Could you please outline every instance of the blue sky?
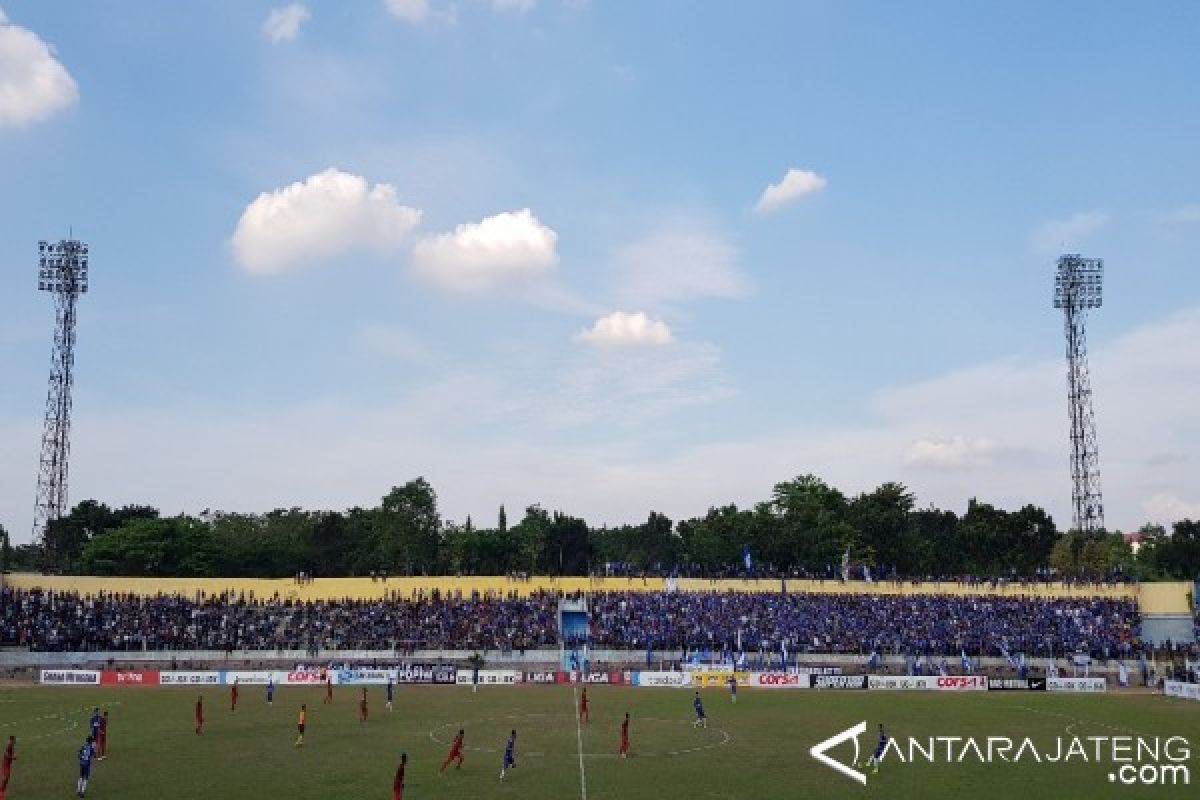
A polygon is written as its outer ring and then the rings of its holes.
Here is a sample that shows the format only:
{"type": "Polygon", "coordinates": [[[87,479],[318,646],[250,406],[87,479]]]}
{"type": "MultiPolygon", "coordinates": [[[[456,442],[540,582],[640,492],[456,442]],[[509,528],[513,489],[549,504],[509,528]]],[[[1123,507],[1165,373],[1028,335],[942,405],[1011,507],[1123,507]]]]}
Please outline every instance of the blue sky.
{"type": "Polygon", "coordinates": [[[71,498],[158,504],[167,512],[368,505],[398,481],[425,474],[454,520],[538,501],[609,523],[702,513],[709,504],[761,500],[775,481],[812,471],[854,493],[899,479],[926,501],[961,510],[970,496],[1006,505],[1035,502],[1070,520],[1061,321],[1049,305],[1054,258],[1063,248],[1106,258],[1106,302],[1089,327],[1108,521],[1119,528],[1200,513],[1200,281],[1195,254],[1200,247],[1200,5],[1069,3],[725,3],[510,0],[66,4],[0,0],[0,263],[0,521],[20,540],[28,535],[52,321],[50,298],[33,291],[36,241],[74,232],[92,245],[92,292],[81,302],[71,498]],[[792,169],[794,191],[761,201],[792,169]]]}

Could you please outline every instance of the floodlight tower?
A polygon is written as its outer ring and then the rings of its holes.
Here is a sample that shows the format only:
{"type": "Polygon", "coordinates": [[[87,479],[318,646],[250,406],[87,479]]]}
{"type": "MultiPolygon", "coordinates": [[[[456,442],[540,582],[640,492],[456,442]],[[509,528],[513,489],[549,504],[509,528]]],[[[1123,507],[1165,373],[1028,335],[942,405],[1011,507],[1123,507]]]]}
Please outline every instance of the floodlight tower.
{"type": "Polygon", "coordinates": [[[1103,506],[1100,480],[1098,448],[1086,348],[1086,318],[1087,310],[1102,307],[1103,263],[1101,259],[1087,259],[1075,253],[1059,257],[1056,273],[1053,306],[1064,311],[1068,376],[1068,391],[1073,491],[1073,520],[1075,528],[1086,533],[1096,533],[1104,528],[1103,506]]]}
{"type": "Polygon", "coordinates": [[[44,535],[47,524],[66,513],[68,501],[68,465],[70,446],[69,439],[78,297],[88,290],[88,244],[70,238],[54,243],[39,241],[38,289],[54,294],[56,318],[51,367],[45,411],[33,529],[34,539],[38,540],[44,535]]]}

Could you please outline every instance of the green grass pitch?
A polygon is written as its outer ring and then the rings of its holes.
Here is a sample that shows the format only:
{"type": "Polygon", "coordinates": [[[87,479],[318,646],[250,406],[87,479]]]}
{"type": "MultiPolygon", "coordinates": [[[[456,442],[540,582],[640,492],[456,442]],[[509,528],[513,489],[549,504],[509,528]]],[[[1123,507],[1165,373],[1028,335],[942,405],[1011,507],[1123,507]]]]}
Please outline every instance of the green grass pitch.
{"type": "MultiPolygon", "coordinates": [[[[395,712],[385,711],[383,687],[370,687],[370,720],[364,725],[357,720],[357,688],[338,687],[333,705],[324,705],[321,689],[280,687],[270,708],[262,687],[244,686],[237,713],[229,713],[229,689],[123,688],[119,689],[13,688],[0,689],[0,737],[18,736],[17,758],[7,800],[35,800],[74,797],[77,752],[92,705],[110,709],[109,758],[95,766],[89,796],[101,800],[390,799],[392,774],[402,750],[410,755],[406,798],[518,798],[522,800],[568,800],[585,796],[590,800],[850,798],[1081,798],[1196,797],[1200,760],[1192,755],[1190,787],[1128,787],[1108,783],[1109,764],[885,764],[864,788],[818,763],[807,752],[812,745],[864,719],[868,723],[860,758],[868,757],[878,721],[894,736],[962,735],[1052,738],[1127,733],[1186,736],[1193,747],[1200,746],[1200,708],[1193,703],[1146,695],[1061,695],[1029,692],[911,693],[832,691],[742,691],[735,706],[725,690],[705,691],[709,729],[692,728],[691,691],[591,686],[592,721],[577,732],[572,687],[484,687],[477,694],[464,687],[397,687],[395,712]],[[459,726],[466,728],[467,759],[462,769],[438,773],[450,740],[459,726]],[[504,740],[512,727],[518,730],[517,768],[502,785],[498,779],[504,740]],[[632,713],[632,756],[623,763],[615,758],[623,712],[632,713]],[[304,748],[294,747],[296,714],[301,703],[309,705],[309,731],[304,748]],[[205,696],[207,723],[203,736],[193,733],[193,706],[197,693],[205,696]]],[[[844,744],[830,754],[849,764],[853,747],[844,744]]]]}

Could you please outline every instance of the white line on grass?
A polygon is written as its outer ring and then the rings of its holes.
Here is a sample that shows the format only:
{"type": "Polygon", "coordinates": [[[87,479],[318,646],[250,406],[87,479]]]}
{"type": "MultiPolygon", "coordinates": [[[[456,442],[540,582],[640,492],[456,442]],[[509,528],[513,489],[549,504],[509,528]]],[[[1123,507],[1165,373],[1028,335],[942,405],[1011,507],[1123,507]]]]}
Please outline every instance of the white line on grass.
{"type": "Polygon", "coordinates": [[[580,772],[581,784],[581,800],[587,799],[584,759],[582,745],[582,733],[581,724],[578,711],[578,692],[577,688],[573,687],[572,714],[575,718],[577,730],[577,748],[580,772]]]}

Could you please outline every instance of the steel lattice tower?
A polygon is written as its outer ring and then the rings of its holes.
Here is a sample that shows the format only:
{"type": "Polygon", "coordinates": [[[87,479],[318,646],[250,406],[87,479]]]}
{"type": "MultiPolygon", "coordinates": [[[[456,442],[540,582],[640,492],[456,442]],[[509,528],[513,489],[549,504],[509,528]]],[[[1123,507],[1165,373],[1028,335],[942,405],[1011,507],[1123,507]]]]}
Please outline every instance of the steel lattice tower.
{"type": "Polygon", "coordinates": [[[1095,533],[1104,529],[1103,502],[1100,482],[1099,455],[1087,356],[1086,335],[1087,310],[1102,307],[1103,262],[1099,259],[1088,259],[1070,253],[1059,258],[1056,272],[1053,305],[1064,312],[1068,374],[1068,392],[1070,427],[1074,528],[1086,533],[1095,533]]]}
{"type": "Polygon", "coordinates": [[[48,523],[66,513],[68,502],[68,464],[69,460],[74,356],[78,296],[88,290],[88,244],[72,239],[51,243],[39,241],[38,289],[54,294],[56,318],[51,367],[45,411],[33,529],[35,541],[42,538],[48,523]]]}

